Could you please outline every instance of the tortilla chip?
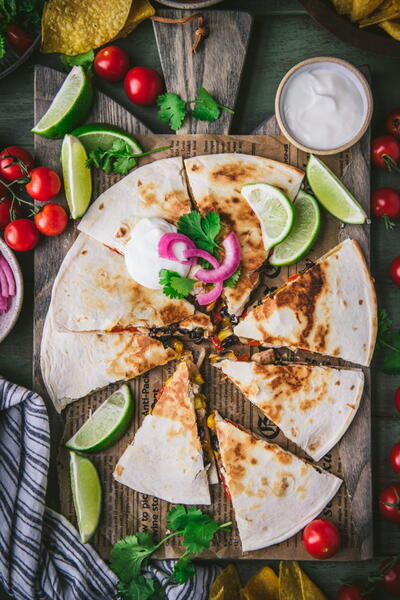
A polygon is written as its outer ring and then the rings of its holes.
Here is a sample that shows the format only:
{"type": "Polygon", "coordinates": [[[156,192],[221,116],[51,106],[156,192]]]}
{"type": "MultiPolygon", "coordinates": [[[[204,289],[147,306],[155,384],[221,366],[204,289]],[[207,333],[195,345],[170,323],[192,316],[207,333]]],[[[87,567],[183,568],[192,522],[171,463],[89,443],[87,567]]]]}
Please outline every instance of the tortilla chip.
{"type": "Polygon", "coordinates": [[[396,40],[400,41],[400,19],[394,19],[396,20],[384,21],[378,25],[380,27],[385,30],[388,34],[396,40]]]}
{"type": "Polygon", "coordinates": [[[384,21],[394,19],[400,17],[400,0],[384,0],[384,2],[380,5],[379,10],[376,11],[368,17],[360,20],[359,25],[361,28],[373,25],[378,24],[384,21]]]}
{"type": "Polygon", "coordinates": [[[360,20],[365,18],[372,14],[382,3],[383,0],[353,0],[352,5],[351,16],[351,20],[354,22],[360,21],[360,20]]]}
{"type": "Polygon", "coordinates": [[[350,15],[352,7],[352,0],[332,0],[332,2],[337,12],[340,14],[350,15]]]}
{"type": "Polygon", "coordinates": [[[281,561],[279,568],[279,600],[327,600],[326,596],[318,588],[308,577],[302,570],[296,561],[281,561]]]}
{"type": "Polygon", "coordinates": [[[248,581],[246,585],[241,591],[241,596],[242,600],[279,600],[279,580],[276,574],[270,567],[266,566],[259,571],[248,581]]]}
{"type": "Polygon", "coordinates": [[[302,600],[327,600],[326,596],[322,593],[320,589],[316,586],[306,574],[300,567],[296,561],[295,566],[299,576],[301,584],[302,600]]]}
{"type": "Polygon", "coordinates": [[[48,0],[44,7],[42,19],[42,40],[41,51],[45,53],[58,52],[69,55],[77,55],[98,47],[112,40],[124,27],[130,14],[132,0],[92,0],[84,2],[80,0],[48,0]]]}
{"type": "Polygon", "coordinates": [[[152,6],[148,0],[133,0],[127,21],[121,31],[117,34],[116,38],[120,38],[125,37],[131,33],[141,22],[155,14],[155,10],[152,6]]]}
{"type": "Polygon", "coordinates": [[[209,599],[212,600],[240,600],[240,592],[241,586],[237,570],[234,564],[230,564],[219,574],[211,585],[209,599]]]}

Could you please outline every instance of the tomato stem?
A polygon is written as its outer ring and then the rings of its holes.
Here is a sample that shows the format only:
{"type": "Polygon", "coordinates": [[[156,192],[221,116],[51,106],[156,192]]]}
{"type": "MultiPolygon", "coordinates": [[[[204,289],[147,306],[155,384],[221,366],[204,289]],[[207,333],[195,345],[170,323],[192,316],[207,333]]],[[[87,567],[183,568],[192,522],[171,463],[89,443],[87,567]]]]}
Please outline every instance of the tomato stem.
{"type": "Polygon", "coordinates": [[[393,170],[400,173],[400,168],[390,155],[386,154],[382,154],[382,159],[385,165],[389,172],[393,170]]]}
{"type": "Polygon", "coordinates": [[[394,229],[396,227],[396,223],[393,222],[388,215],[384,215],[383,218],[384,225],[386,229],[387,230],[389,231],[394,229]]]}

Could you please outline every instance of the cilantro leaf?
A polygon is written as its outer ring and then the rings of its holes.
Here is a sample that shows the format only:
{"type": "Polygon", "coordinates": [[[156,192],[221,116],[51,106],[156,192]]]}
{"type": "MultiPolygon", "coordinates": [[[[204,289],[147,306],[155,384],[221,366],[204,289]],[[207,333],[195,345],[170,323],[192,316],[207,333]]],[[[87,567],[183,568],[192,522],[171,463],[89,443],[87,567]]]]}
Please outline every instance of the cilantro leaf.
{"type": "Polygon", "coordinates": [[[200,509],[193,507],[186,507],[182,505],[177,505],[170,509],[167,515],[167,520],[168,528],[172,531],[176,531],[183,530],[188,523],[195,519],[201,518],[205,516],[200,509]]]}
{"type": "Polygon", "coordinates": [[[239,280],[241,273],[241,269],[239,266],[238,268],[229,278],[224,281],[224,287],[231,288],[235,288],[239,280]]]}
{"type": "Polygon", "coordinates": [[[212,254],[214,254],[217,244],[215,239],[221,228],[220,218],[219,214],[214,211],[209,213],[203,218],[198,211],[192,211],[192,212],[182,215],[177,224],[178,232],[186,235],[200,248],[212,254]]]}
{"type": "Polygon", "coordinates": [[[128,584],[120,582],[117,585],[117,590],[123,600],[164,600],[165,596],[160,585],[155,580],[139,575],[136,579],[132,579],[128,584]]]}
{"type": "Polygon", "coordinates": [[[142,568],[147,562],[150,556],[156,548],[150,535],[142,532],[139,532],[134,535],[128,536],[124,538],[115,544],[112,550],[111,555],[110,567],[113,572],[117,574],[120,579],[123,583],[129,583],[132,578],[136,578],[140,573],[142,568]]]}
{"type": "Polygon", "coordinates": [[[171,148],[166,146],[139,153],[132,153],[132,150],[128,143],[122,138],[116,138],[109,149],[104,150],[98,147],[91,150],[88,155],[87,166],[101,169],[108,174],[113,173],[125,175],[138,164],[136,158],[171,148]]]}
{"type": "Polygon", "coordinates": [[[172,575],[172,579],[177,583],[181,584],[185,583],[189,579],[195,575],[195,569],[192,563],[192,559],[191,559],[190,555],[183,555],[176,563],[172,575]]]}
{"type": "Polygon", "coordinates": [[[202,87],[197,90],[197,96],[194,109],[192,111],[192,116],[200,120],[205,121],[212,122],[219,118],[221,110],[225,110],[231,113],[235,112],[231,109],[218,104],[217,102],[205,88],[202,87]]]}
{"type": "Polygon", "coordinates": [[[173,130],[178,130],[181,126],[187,113],[186,102],[183,101],[178,94],[168,92],[161,95],[157,98],[157,103],[160,108],[157,114],[158,118],[162,121],[168,123],[173,130]]]}
{"type": "Polygon", "coordinates": [[[113,166],[113,172],[118,174],[125,175],[138,164],[135,158],[131,156],[120,156],[115,159],[113,166]]]}
{"type": "Polygon", "coordinates": [[[89,50],[88,52],[72,56],[61,54],[60,57],[61,62],[65,71],[69,71],[73,66],[81,66],[88,72],[91,68],[93,64],[95,56],[93,50],[89,50]]]}
{"type": "Polygon", "coordinates": [[[167,296],[173,299],[177,298],[181,299],[189,295],[193,288],[196,282],[195,280],[183,277],[178,273],[174,271],[165,269],[161,269],[160,274],[159,282],[163,287],[163,293],[167,296]]]}
{"type": "Polygon", "coordinates": [[[400,374],[400,333],[393,330],[393,323],[386,310],[383,309],[378,311],[378,330],[377,345],[382,349],[384,353],[382,358],[380,367],[384,373],[392,375],[400,374]]]}
{"type": "Polygon", "coordinates": [[[193,553],[200,553],[209,548],[212,539],[214,535],[219,528],[218,524],[206,515],[207,519],[197,520],[190,523],[185,527],[183,540],[188,552],[193,553]]]}

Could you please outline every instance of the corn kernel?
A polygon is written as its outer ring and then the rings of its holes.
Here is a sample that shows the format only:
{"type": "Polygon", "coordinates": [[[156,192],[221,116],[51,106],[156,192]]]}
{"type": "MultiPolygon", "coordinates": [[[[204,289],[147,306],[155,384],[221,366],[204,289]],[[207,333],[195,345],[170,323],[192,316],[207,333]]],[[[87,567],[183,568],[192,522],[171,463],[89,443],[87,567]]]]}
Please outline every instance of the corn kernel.
{"type": "Polygon", "coordinates": [[[200,385],[204,384],[204,380],[200,373],[196,373],[196,375],[194,377],[194,383],[200,385]]]}
{"type": "Polygon", "coordinates": [[[222,329],[218,334],[218,338],[220,342],[227,338],[233,334],[233,330],[230,328],[224,328],[226,329],[222,329]]]}
{"type": "Polygon", "coordinates": [[[195,409],[197,409],[206,408],[206,404],[205,397],[202,393],[194,398],[194,403],[195,409]]]}
{"type": "Polygon", "coordinates": [[[210,414],[207,418],[207,425],[211,430],[215,430],[215,416],[214,414],[210,414]]]}
{"type": "Polygon", "coordinates": [[[170,343],[171,346],[179,356],[180,355],[184,352],[183,351],[184,347],[182,342],[179,340],[175,338],[171,338],[170,343]]]}

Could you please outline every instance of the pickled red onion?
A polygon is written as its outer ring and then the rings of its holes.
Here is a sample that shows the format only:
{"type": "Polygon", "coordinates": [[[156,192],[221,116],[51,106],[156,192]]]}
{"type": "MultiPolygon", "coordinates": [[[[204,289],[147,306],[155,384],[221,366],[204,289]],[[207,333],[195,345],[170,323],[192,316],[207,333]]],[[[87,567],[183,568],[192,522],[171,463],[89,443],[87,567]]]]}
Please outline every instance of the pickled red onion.
{"type": "MultiPolygon", "coordinates": [[[[206,251],[194,247],[183,251],[184,258],[201,258],[205,260],[211,264],[215,268],[213,269],[219,268],[220,264],[216,258],[206,251]]],[[[197,277],[197,272],[195,276],[197,277]]]]}
{"type": "Polygon", "coordinates": [[[196,278],[206,283],[214,283],[228,279],[238,268],[240,264],[240,243],[235,233],[231,231],[223,241],[222,244],[225,250],[225,256],[223,262],[214,267],[212,270],[200,269],[195,274],[196,278]]]}
{"type": "Polygon", "coordinates": [[[186,249],[196,249],[196,246],[192,240],[187,236],[183,234],[177,233],[165,233],[160,239],[158,245],[158,252],[160,257],[163,258],[179,262],[181,264],[195,265],[196,263],[195,257],[188,260],[183,260],[178,258],[175,254],[173,247],[176,243],[183,243],[186,247],[186,249]]]}
{"type": "Polygon", "coordinates": [[[223,282],[221,281],[216,283],[215,283],[213,288],[209,291],[200,293],[196,297],[198,304],[203,306],[211,303],[218,299],[221,294],[223,290],[223,282]]]}

